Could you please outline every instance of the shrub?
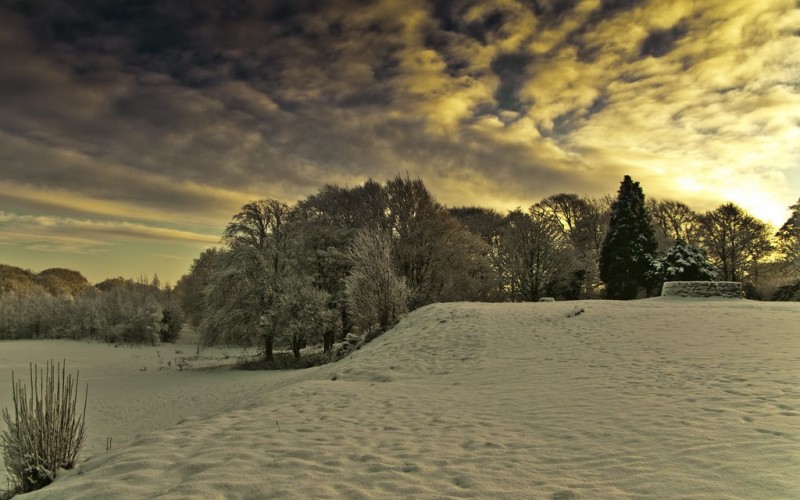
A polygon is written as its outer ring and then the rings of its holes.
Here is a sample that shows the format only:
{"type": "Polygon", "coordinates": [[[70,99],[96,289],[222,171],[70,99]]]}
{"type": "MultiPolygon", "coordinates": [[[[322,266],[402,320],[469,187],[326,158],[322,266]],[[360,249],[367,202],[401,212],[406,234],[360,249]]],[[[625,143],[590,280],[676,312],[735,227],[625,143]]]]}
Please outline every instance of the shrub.
{"type": "Polygon", "coordinates": [[[66,366],[49,361],[43,370],[34,365],[30,366],[30,395],[26,386],[12,376],[14,416],[4,407],[2,414],[7,428],[0,436],[0,445],[3,449],[3,457],[15,491],[21,493],[29,492],[43,487],[53,481],[59,468],[70,469],[74,467],[85,439],[85,415],[88,390],[87,385],[82,414],[77,414],[77,396],[78,376],[66,375],[66,366]]]}
{"type": "Polygon", "coordinates": [[[651,268],[648,274],[648,278],[654,288],[658,289],[665,281],[714,281],[718,279],[718,274],[714,268],[708,261],[706,252],[699,247],[689,244],[679,239],[673,246],[665,251],[662,255],[651,260],[651,268]]]}
{"type": "Polygon", "coordinates": [[[777,301],[800,301],[800,279],[794,283],[780,287],[773,295],[772,300],[777,301]]]}
{"type": "Polygon", "coordinates": [[[303,369],[326,364],[335,360],[330,353],[319,352],[309,353],[298,359],[294,356],[292,352],[276,352],[272,360],[266,360],[263,355],[254,358],[248,357],[241,357],[237,359],[236,368],[242,370],[280,370],[303,369]]]}

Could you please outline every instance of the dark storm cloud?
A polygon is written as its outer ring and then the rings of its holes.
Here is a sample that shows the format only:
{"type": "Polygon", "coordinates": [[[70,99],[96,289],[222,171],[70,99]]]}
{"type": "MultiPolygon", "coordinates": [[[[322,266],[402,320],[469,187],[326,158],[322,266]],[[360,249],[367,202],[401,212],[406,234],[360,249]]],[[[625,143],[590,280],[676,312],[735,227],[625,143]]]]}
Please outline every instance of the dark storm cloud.
{"type": "Polygon", "coordinates": [[[685,22],[681,22],[667,30],[657,30],[650,33],[641,45],[641,55],[646,56],[661,57],[667,54],[673,50],[677,42],[688,33],[688,26],[685,22]]]}
{"type": "Polygon", "coordinates": [[[433,0],[432,18],[436,20],[439,27],[444,31],[455,31],[458,29],[460,16],[458,11],[463,9],[466,4],[467,3],[462,1],[458,2],[454,2],[446,0],[433,0]]]}
{"type": "Polygon", "coordinates": [[[601,14],[614,13],[623,10],[630,9],[638,5],[645,4],[644,0],[601,0],[601,5],[600,10],[601,14]]]}
{"type": "Polygon", "coordinates": [[[522,111],[526,108],[526,104],[522,102],[519,93],[522,88],[528,79],[527,70],[528,66],[534,59],[531,54],[523,52],[499,54],[492,62],[491,69],[499,77],[500,82],[495,93],[495,98],[500,109],[515,111],[522,111]]]}
{"type": "MultiPolygon", "coordinates": [[[[140,63],[156,63],[154,59],[145,56],[172,55],[192,48],[193,39],[191,30],[202,21],[202,14],[187,2],[188,9],[177,10],[175,2],[147,2],[77,0],[71,2],[52,0],[32,8],[28,2],[17,3],[17,11],[24,19],[39,43],[56,49],[59,44],[82,50],[84,54],[99,53],[109,53],[129,64],[140,63]]],[[[68,56],[65,50],[56,56],[68,56]]]]}
{"type": "Polygon", "coordinates": [[[533,0],[530,4],[536,16],[540,18],[557,18],[567,13],[580,3],[580,0],[533,0]]]}
{"type": "MultiPolygon", "coordinates": [[[[18,25],[29,25],[30,31],[21,33],[22,72],[17,64],[4,70],[0,78],[9,104],[2,125],[18,136],[5,151],[16,158],[4,175],[39,184],[81,190],[91,195],[110,195],[119,200],[154,203],[162,207],[196,204],[203,193],[183,192],[168,181],[212,182],[218,186],[239,189],[254,175],[258,184],[276,186],[275,179],[292,183],[299,168],[291,146],[303,140],[301,130],[309,126],[295,126],[299,117],[283,114],[275,102],[298,103],[298,107],[312,109],[311,97],[337,99],[335,87],[327,85],[328,75],[315,73],[308,59],[291,65],[271,64],[266,75],[258,53],[224,56],[210,52],[199,22],[207,16],[197,12],[185,13],[167,5],[118,11],[80,7],[80,13],[54,3],[51,10],[16,19],[18,25]],[[251,84],[236,89],[227,84],[229,67],[255,67],[251,84]],[[118,30],[128,39],[107,44],[97,41],[118,30]],[[259,86],[268,91],[272,83],[280,87],[273,100],[252,88],[259,86]],[[164,176],[163,181],[136,179],[135,171],[164,176]],[[47,57],[39,56],[37,46],[50,44],[54,47],[47,57]],[[270,172],[258,172],[265,165],[270,165],[270,172]]],[[[314,53],[302,40],[276,40],[273,59],[314,53]]],[[[341,83],[341,98],[356,101],[353,90],[341,83]]]]}
{"type": "Polygon", "coordinates": [[[442,58],[446,65],[446,70],[447,74],[454,77],[464,74],[470,67],[470,61],[465,55],[452,49],[457,46],[459,36],[453,32],[436,30],[426,34],[425,39],[425,47],[432,49],[442,58]]]}

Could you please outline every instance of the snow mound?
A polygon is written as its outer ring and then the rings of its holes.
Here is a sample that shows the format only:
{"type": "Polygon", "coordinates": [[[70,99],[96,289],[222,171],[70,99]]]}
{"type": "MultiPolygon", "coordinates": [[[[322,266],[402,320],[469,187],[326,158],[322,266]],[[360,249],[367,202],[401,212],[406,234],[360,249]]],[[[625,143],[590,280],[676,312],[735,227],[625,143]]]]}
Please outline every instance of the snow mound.
{"type": "Polygon", "coordinates": [[[148,433],[116,449],[96,456],[30,498],[396,498],[400,497],[559,498],[694,497],[790,498],[800,493],[800,336],[796,325],[800,304],[658,299],[627,302],[592,301],[519,304],[436,304],[415,311],[388,332],[341,362],[308,370],[289,383],[258,394],[242,390],[238,408],[148,433]]]}

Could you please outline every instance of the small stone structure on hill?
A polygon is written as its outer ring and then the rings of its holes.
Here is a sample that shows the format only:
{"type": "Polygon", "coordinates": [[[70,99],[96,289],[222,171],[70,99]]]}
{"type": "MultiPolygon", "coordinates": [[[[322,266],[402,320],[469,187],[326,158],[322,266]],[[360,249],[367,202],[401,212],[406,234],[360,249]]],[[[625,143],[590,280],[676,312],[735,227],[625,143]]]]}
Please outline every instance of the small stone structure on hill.
{"type": "Polygon", "coordinates": [[[694,297],[712,297],[735,298],[739,299],[743,297],[742,286],[740,282],[706,281],[672,281],[663,283],[661,296],[694,297]]]}

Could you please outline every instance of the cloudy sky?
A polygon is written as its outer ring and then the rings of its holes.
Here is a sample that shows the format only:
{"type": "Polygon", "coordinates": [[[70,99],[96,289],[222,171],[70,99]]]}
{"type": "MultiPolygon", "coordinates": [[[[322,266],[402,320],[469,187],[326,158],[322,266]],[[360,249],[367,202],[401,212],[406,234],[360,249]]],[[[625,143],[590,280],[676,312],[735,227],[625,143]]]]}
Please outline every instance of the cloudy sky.
{"type": "Polygon", "coordinates": [[[327,182],[353,186],[370,177],[382,181],[399,173],[422,178],[439,200],[451,206],[476,204],[504,210],[533,203],[558,192],[598,195],[614,193],[625,173],[640,181],[648,197],[680,199],[700,212],[731,200],[762,219],[781,225],[800,193],[800,8],[796,0],[501,0],[473,1],[371,0],[0,0],[0,262],[38,270],[50,267],[76,268],[91,280],[154,273],[174,283],[203,248],[217,243],[224,224],[247,201],[270,196],[293,204],[327,182]]]}

